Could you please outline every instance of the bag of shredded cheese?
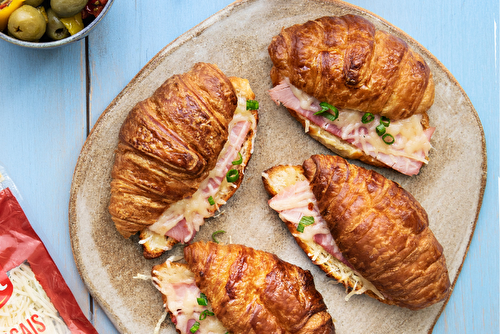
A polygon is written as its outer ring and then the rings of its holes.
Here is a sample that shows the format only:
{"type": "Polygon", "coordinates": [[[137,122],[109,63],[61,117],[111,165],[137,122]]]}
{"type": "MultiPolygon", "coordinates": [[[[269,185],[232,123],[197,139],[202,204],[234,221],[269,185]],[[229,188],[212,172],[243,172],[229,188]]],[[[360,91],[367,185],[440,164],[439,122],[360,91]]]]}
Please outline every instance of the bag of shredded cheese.
{"type": "Polygon", "coordinates": [[[82,312],[77,302],[43,243],[30,224],[14,194],[19,194],[13,182],[6,174],[4,169],[0,166],[0,334],[35,334],[98,333],[82,312]]]}

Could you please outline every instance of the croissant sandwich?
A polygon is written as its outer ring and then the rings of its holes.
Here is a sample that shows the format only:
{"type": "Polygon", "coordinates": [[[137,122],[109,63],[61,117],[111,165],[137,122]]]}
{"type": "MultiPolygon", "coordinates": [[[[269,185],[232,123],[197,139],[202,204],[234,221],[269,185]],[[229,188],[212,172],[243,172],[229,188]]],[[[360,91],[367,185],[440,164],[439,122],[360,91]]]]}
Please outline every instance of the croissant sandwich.
{"type": "Polygon", "coordinates": [[[153,283],[161,293],[166,308],[179,333],[216,333],[225,334],[229,332],[233,334],[246,333],[277,333],[318,334],[335,333],[333,322],[321,295],[315,288],[313,278],[310,272],[281,260],[273,254],[240,245],[222,245],[211,242],[205,243],[197,242],[185,247],[184,254],[187,264],[168,261],[160,265],[154,266],[152,270],[153,283]]]}
{"type": "Polygon", "coordinates": [[[221,205],[231,197],[242,182],[244,171],[252,153],[258,117],[257,110],[258,104],[247,80],[234,77],[227,78],[214,64],[196,63],[189,72],[171,77],[158,88],[152,96],[134,106],[126,118],[119,132],[119,141],[112,170],[111,196],[108,208],[117,230],[126,238],[139,232],[145,258],[153,258],[159,256],[178,242],[186,243],[192,240],[206,218],[214,215],[221,205]]]}
{"type": "Polygon", "coordinates": [[[310,136],[344,158],[357,159],[372,165],[391,168],[407,175],[417,175],[422,165],[428,163],[428,153],[431,147],[430,140],[435,128],[429,126],[427,111],[434,102],[434,85],[432,73],[422,57],[411,50],[402,39],[381,30],[377,30],[373,24],[360,16],[347,15],[339,17],[324,17],[286,28],[273,38],[268,50],[273,66],[270,74],[274,88],[269,91],[271,98],[278,104],[283,104],[302,125],[310,136]]]}
{"type": "Polygon", "coordinates": [[[447,298],[450,291],[450,282],[442,247],[436,239],[429,227],[427,213],[411,194],[392,181],[373,171],[356,166],[337,156],[314,155],[299,166],[274,166],[262,174],[266,191],[273,197],[269,201],[270,207],[278,212],[297,242],[314,262],[329,275],[351,290],[346,300],[353,294],[359,294],[363,292],[385,303],[415,310],[424,308],[447,298]]]}

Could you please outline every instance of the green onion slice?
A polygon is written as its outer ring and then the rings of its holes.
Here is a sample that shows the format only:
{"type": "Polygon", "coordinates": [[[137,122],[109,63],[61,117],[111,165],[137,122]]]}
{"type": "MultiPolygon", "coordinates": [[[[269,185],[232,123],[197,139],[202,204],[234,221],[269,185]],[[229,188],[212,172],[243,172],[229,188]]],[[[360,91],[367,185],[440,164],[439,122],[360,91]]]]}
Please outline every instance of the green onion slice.
{"type": "Polygon", "coordinates": [[[226,180],[229,182],[236,182],[239,178],[239,174],[238,170],[235,169],[231,169],[227,172],[226,176],[226,180]]]}
{"type": "Polygon", "coordinates": [[[195,333],[199,330],[200,324],[200,323],[196,321],[192,326],[190,329],[190,332],[194,334],[195,333]]]}
{"type": "Polygon", "coordinates": [[[362,118],[362,123],[365,124],[369,123],[374,120],[375,117],[374,116],[372,113],[368,113],[368,112],[364,114],[362,118]]]}
{"type": "Polygon", "coordinates": [[[246,105],[246,109],[249,110],[257,110],[259,107],[259,102],[255,100],[247,100],[246,105]]]}
{"type": "Polygon", "coordinates": [[[382,116],[380,120],[380,124],[382,124],[386,127],[388,127],[390,124],[390,119],[384,116],[382,116]]]}
{"type": "Polygon", "coordinates": [[[320,105],[322,108],[321,110],[313,114],[316,115],[320,115],[330,120],[330,121],[334,121],[338,118],[339,114],[339,112],[337,108],[325,102],[321,102],[320,105]],[[330,109],[333,113],[329,112],[330,109]]]}
{"type": "Polygon", "coordinates": [[[234,161],[232,161],[232,165],[240,165],[243,161],[243,160],[242,156],[240,152],[238,152],[238,159],[234,161]]]}
{"type": "Polygon", "coordinates": [[[212,238],[214,242],[218,244],[220,242],[216,239],[216,235],[225,233],[225,231],[223,230],[219,230],[212,233],[212,238]]]}
{"type": "Polygon", "coordinates": [[[203,320],[208,316],[214,316],[214,313],[208,310],[204,310],[201,314],[200,313],[199,320],[203,320]]]}
{"type": "Polygon", "coordinates": [[[202,293],[200,293],[200,297],[197,298],[197,301],[198,305],[206,306],[208,305],[208,301],[206,295],[202,293]]]}
{"type": "Polygon", "coordinates": [[[383,124],[379,124],[376,128],[376,131],[379,136],[385,135],[384,134],[386,131],[386,129],[384,125],[383,124]]]}
{"type": "Polygon", "coordinates": [[[388,145],[390,145],[394,143],[395,141],[394,137],[391,134],[387,133],[382,136],[382,140],[388,145]]]}
{"type": "Polygon", "coordinates": [[[303,234],[305,226],[311,225],[314,224],[314,217],[310,216],[303,216],[300,220],[298,225],[297,227],[297,231],[303,234]]]}
{"type": "Polygon", "coordinates": [[[210,205],[214,205],[215,203],[215,202],[212,196],[211,195],[208,199],[208,201],[210,205]]]}

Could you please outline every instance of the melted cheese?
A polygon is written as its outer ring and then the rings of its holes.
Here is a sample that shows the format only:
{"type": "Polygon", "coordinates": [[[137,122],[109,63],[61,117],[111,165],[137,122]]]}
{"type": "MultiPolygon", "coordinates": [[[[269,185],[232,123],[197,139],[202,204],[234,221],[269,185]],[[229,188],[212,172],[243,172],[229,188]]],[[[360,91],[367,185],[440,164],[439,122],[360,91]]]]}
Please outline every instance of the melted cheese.
{"type": "Polygon", "coordinates": [[[155,233],[148,229],[144,229],[145,238],[139,240],[139,244],[146,244],[146,242],[151,249],[156,249],[169,250],[173,247],[167,242],[167,239],[162,235],[155,233]]]}
{"type": "Polygon", "coordinates": [[[290,83],[288,78],[284,79],[289,83],[291,89],[294,95],[299,99],[301,108],[307,110],[318,111],[318,109],[316,108],[312,108],[312,104],[317,102],[318,101],[314,97],[309,95],[303,91],[296,87],[291,84],[290,83]]]}
{"type": "MultiPolygon", "coordinates": [[[[190,197],[179,201],[170,206],[160,217],[157,222],[150,226],[148,229],[162,236],[175,226],[178,222],[184,218],[190,222],[194,222],[194,228],[198,231],[199,227],[204,223],[204,219],[213,215],[213,206],[208,202],[207,197],[212,196],[215,202],[215,209],[226,203],[221,198],[222,194],[217,190],[228,188],[228,183],[225,177],[226,169],[215,167],[201,183],[199,189],[190,197]],[[210,180],[222,178],[222,182],[219,187],[214,189],[210,184],[210,180]]],[[[256,120],[251,111],[246,109],[247,96],[242,95],[243,91],[237,90],[238,100],[238,104],[233,117],[228,127],[228,132],[231,134],[232,129],[240,122],[248,122],[251,124],[250,128],[255,128],[256,124],[256,120]]],[[[223,159],[230,148],[229,139],[219,155],[218,160],[223,159]]],[[[230,161],[236,160],[237,155],[230,157],[230,161]]],[[[238,166],[238,169],[243,170],[244,164],[238,166]]]]}
{"type": "Polygon", "coordinates": [[[313,193],[310,189],[308,181],[299,181],[294,184],[285,188],[278,194],[269,201],[270,207],[278,212],[281,219],[292,223],[296,229],[303,217],[313,217],[313,224],[305,226],[303,232],[294,231],[293,235],[305,242],[314,242],[314,236],[320,234],[331,234],[324,220],[319,213],[316,200],[313,193]]]}
{"type": "MultiPolygon", "coordinates": [[[[365,112],[345,109],[339,109],[339,117],[334,121],[329,121],[325,117],[326,125],[322,127],[326,130],[330,126],[334,126],[340,129],[340,137],[345,140],[360,148],[366,153],[375,152],[375,154],[382,153],[390,155],[404,157],[427,163],[426,157],[431,147],[429,140],[421,123],[422,119],[422,114],[414,115],[406,119],[391,121],[386,133],[391,134],[395,139],[395,143],[391,145],[387,145],[377,133],[376,128],[380,123],[380,116],[376,114],[374,120],[364,125],[361,120],[365,112]]],[[[312,112],[318,112],[320,101],[294,86],[286,79],[294,95],[300,102],[301,108],[312,112]]]]}
{"type": "Polygon", "coordinates": [[[176,328],[183,334],[190,334],[188,326],[193,320],[199,322],[200,326],[197,334],[224,334],[228,331],[215,316],[206,316],[205,320],[200,320],[200,314],[206,310],[212,311],[210,303],[206,306],[199,305],[196,299],[200,297],[200,290],[195,284],[195,279],[194,275],[186,266],[180,265],[174,265],[169,261],[166,262],[167,267],[153,273],[158,277],[153,277],[153,281],[158,290],[167,297],[166,309],[172,313],[176,320],[176,328]]]}
{"type": "MultiPolygon", "coordinates": [[[[334,277],[337,277],[339,281],[346,285],[350,282],[354,282],[352,291],[345,298],[346,302],[354,294],[361,294],[369,289],[382,299],[384,299],[383,295],[367,280],[360,274],[349,267],[340,260],[343,258],[333,238],[331,239],[334,251],[338,258],[331,254],[321,245],[316,242],[314,237],[319,234],[325,234],[332,235],[327,226],[326,222],[320,214],[316,199],[310,188],[308,181],[299,181],[286,187],[269,201],[270,207],[278,212],[281,219],[293,224],[295,228],[299,225],[300,219],[304,216],[312,216],[314,219],[314,224],[305,226],[303,232],[294,231],[293,235],[307,245],[311,251],[308,255],[315,264],[320,265],[326,264],[330,271],[329,274],[334,277]]],[[[269,179],[268,175],[263,172],[263,177],[269,179]]]]}
{"type": "Polygon", "coordinates": [[[24,263],[19,266],[9,271],[8,276],[14,287],[13,293],[9,301],[0,310],[0,332],[5,333],[9,333],[12,328],[17,328],[22,323],[26,326],[26,320],[35,316],[38,322],[42,323],[46,328],[44,332],[58,334],[71,334],[71,332],[59,314],[31,269],[27,264],[24,263]]]}

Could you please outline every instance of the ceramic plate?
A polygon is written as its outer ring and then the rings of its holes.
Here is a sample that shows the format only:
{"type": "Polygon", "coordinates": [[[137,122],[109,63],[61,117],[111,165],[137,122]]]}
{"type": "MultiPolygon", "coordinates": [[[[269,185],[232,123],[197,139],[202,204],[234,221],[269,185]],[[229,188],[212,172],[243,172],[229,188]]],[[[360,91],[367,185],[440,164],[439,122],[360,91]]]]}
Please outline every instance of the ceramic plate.
{"type": "MultiPolygon", "coordinates": [[[[307,258],[278,217],[267,205],[268,197],[261,182],[261,171],[277,164],[300,164],[314,153],[332,154],[309,137],[283,107],[275,106],[266,92],[271,88],[269,73],[272,65],[266,49],[272,37],[280,32],[281,28],[326,15],[356,14],[367,18],[379,28],[399,36],[424,57],[433,72],[436,88],[435,102],[429,112],[430,123],[438,128],[433,137],[429,164],[423,168],[418,176],[408,177],[386,169],[375,169],[385,176],[399,183],[416,197],[428,213],[431,228],[444,249],[451,281],[455,283],[469,246],[482,200],[486,177],[486,157],[484,136],[478,115],[461,87],[441,63],[420,45],[394,26],[365,10],[337,1],[328,2],[289,0],[248,0],[234,3],[186,33],[158,53],[137,75],[113,101],[98,120],[83,148],[76,166],[71,191],[70,210],[70,233],[75,259],[82,277],[92,295],[106,312],[121,333],[151,333],[163,312],[161,296],[149,281],[133,278],[138,274],[149,274],[153,265],[163,262],[172,254],[181,254],[182,248],[177,247],[156,260],[144,260],[137,236],[126,240],[116,231],[107,209],[110,193],[110,175],[120,127],[129,110],[139,101],[146,98],[171,75],[187,71],[198,61],[215,63],[229,76],[239,76],[248,79],[260,103],[260,119],[254,152],[241,187],[223,208],[224,214],[208,220],[194,240],[208,240],[213,230],[226,230],[220,241],[242,244],[274,253],[284,260],[310,270],[335,322],[337,333],[426,333],[431,331],[446,302],[442,302],[420,311],[412,311],[383,304],[367,296],[354,296],[346,303],[344,287],[335,284],[307,258]]],[[[161,333],[176,333],[173,325],[167,320],[162,326],[161,333]]]]}

